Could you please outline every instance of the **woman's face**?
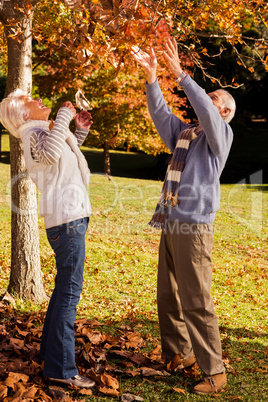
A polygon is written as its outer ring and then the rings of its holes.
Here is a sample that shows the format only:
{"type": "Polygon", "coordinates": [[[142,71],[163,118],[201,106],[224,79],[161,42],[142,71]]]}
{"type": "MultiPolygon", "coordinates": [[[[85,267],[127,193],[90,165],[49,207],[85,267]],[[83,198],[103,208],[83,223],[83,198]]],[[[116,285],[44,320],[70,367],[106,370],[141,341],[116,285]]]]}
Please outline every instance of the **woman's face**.
{"type": "Polygon", "coordinates": [[[40,99],[33,99],[33,98],[29,96],[25,96],[23,97],[24,103],[29,112],[29,118],[32,120],[48,120],[51,110],[51,109],[43,105],[42,100],[40,99]]]}

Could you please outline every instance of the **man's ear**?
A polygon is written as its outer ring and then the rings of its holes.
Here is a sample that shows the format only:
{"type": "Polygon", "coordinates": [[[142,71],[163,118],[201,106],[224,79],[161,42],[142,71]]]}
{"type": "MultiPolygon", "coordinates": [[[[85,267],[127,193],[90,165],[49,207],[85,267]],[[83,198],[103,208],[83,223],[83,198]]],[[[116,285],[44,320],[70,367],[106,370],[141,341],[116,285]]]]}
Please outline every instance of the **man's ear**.
{"type": "Polygon", "coordinates": [[[225,108],[221,110],[221,113],[220,113],[223,118],[227,117],[231,112],[231,109],[227,108],[225,108]]]}

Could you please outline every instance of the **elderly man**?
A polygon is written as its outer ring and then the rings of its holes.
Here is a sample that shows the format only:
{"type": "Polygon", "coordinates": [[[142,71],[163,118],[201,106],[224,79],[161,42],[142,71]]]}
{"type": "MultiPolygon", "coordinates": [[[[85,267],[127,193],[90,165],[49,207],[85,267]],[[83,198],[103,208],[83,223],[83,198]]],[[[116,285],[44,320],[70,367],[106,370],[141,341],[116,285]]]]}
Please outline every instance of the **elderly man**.
{"type": "Polygon", "coordinates": [[[219,178],[226,162],[232,144],[233,134],[229,124],[235,112],[235,101],[227,91],[220,89],[208,94],[188,75],[182,69],[178,55],[176,39],[166,41],[165,59],[178,84],[183,88],[198,118],[198,124],[192,125],[186,124],[173,114],[167,105],[160,90],[156,75],[157,61],[153,49],[147,54],[135,46],[132,53],[135,61],[141,65],[147,74],[146,92],[149,111],[159,135],[173,154],[169,164],[160,198],[150,224],[151,226],[162,229],[159,254],[157,297],[162,349],[169,368],[187,368],[194,364],[195,358],[203,374],[203,378],[193,389],[194,393],[209,394],[216,392],[226,385],[227,381],[223,360],[218,323],[210,293],[212,277],[211,253],[213,242],[213,222],[220,203],[220,185],[219,178]]]}

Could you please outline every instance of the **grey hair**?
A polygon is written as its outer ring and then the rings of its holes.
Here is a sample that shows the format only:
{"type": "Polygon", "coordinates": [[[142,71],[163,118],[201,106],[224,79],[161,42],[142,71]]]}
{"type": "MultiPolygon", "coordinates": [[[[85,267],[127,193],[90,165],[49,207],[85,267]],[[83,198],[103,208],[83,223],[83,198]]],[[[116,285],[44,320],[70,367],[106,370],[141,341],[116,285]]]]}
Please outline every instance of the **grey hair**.
{"type": "Polygon", "coordinates": [[[226,96],[224,96],[225,102],[224,107],[230,109],[230,114],[223,119],[228,123],[232,120],[235,114],[236,108],[236,103],[232,95],[227,91],[223,89],[218,89],[217,91],[222,93],[226,96]]]}
{"type": "Polygon", "coordinates": [[[29,95],[21,89],[17,89],[11,93],[5,98],[4,98],[0,104],[0,121],[5,128],[14,136],[18,139],[20,136],[18,130],[21,125],[25,123],[25,122],[29,116],[29,111],[25,106],[23,97],[29,95]]]}

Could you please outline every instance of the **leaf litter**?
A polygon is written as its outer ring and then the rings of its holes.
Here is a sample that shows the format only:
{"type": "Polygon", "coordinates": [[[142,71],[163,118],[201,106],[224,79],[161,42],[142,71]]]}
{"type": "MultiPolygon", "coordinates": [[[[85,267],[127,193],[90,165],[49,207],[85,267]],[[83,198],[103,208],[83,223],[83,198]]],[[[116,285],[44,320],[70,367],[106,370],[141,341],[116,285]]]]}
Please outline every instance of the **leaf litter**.
{"type": "MultiPolygon", "coordinates": [[[[149,353],[145,351],[146,341],[140,333],[128,326],[122,325],[116,336],[100,332],[99,328],[104,325],[96,320],[89,320],[85,318],[77,319],[75,325],[76,349],[75,348],[76,362],[80,375],[93,379],[96,383],[96,387],[92,390],[80,389],[74,386],[70,386],[64,389],[58,386],[51,386],[42,374],[43,368],[43,363],[39,361],[39,354],[43,324],[45,316],[44,312],[19,313],[11,306],[0,301],[0,400],[4,402],[18,402],[24,400],[37,402],[76,401],[77,397],[92,395],[96,393],[118,398],[120,396],[122,401],[142,401],[140,396],[125,393],[120,389],[118,376],[126,376],[130,378],[140,376],[144,378],[152,377],[156,380],[170,376],[160,352],[160,345],[158,345],[149,353]]],[[[187,371],[187,376],[199,377],[200,373],[196,364],[194,367],[187,371]]],[[[177,388],[175,391],[180,392],[177,388]]]]}

